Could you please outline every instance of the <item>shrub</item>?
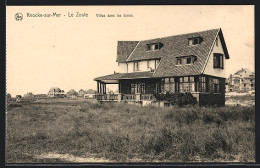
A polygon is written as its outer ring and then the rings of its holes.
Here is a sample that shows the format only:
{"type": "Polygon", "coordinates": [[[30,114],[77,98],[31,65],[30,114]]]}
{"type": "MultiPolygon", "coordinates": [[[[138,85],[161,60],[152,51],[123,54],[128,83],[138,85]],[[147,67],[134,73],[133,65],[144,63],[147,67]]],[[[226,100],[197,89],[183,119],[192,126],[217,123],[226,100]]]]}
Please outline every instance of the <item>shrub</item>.
{"type": "Polygon", "coordinates": [[[203,117],[203,121],[206,125],[207,124],[214,122],[214,116],[213,116],[209,114],[205,114],[203,117]]]}
{"type": "Polygon", "coordinates": [[[7,104],[7,110],[11,110],[12,108],[21,107],[22,107],[22,105],[17,103],[9,103],[11,104],[7,104]]]}
{"type": "Polygon", "coordinates": [[[166,94],[161,93],[157,94],[154,94],[154,98],[155,96],[156,100],[161,101],[165,101],[171,104],[172,105],[177,105],[182,106],[189,105],[193,105],[197,103],[196,98],[190,93],[189,92],[181,93],[180,92],[174,93],[167,92],[166,94]]]}

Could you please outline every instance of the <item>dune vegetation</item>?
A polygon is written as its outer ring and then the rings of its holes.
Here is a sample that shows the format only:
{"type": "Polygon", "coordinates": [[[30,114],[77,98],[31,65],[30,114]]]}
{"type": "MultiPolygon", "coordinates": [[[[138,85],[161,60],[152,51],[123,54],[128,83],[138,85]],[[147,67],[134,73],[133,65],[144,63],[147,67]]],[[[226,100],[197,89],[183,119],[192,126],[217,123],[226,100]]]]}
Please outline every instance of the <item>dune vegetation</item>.
{"type": "Polygon", "coordinates": [[[31,102],[12,102],[7,105],[7,131],[6,135],[7,139],[6,158],[7,163],[50,163],[67,162],[58,158],[48,159],[43,159],[34,157],[44,153],[50,153],[69,154],[75,156],[84,156],[89,155],[110,160],[112,162],[255,162],[255,107],[234,106],[216,107],[206,107],[192,106],[159,108],[161,107],[141,107],[133,105],[121,103],[108,103],[101,104],[82,99],[61,99],[44,99],[31,102]]]}

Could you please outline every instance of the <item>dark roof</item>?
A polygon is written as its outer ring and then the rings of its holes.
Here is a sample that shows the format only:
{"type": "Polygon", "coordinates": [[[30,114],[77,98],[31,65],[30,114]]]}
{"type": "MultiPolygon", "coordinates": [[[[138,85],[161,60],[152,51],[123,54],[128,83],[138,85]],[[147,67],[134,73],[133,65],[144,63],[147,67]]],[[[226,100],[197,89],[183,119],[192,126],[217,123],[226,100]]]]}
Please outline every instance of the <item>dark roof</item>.
{"type": "Polygon", "coordinates": [[[97,81],[102,80],[112,80],[127,79],[133,79],[148,78],[152,78],[153,76],[153,72],[148,71],[144,72],[140,72],[126,73],[117,73],[113,74],[100,77],[93,79],[97,81]]]}
{"type": "Polygon", "coordinates": [[[125,62],[134,49],[138,43],[138,41],[118,41],[117,50],[117,57],[116,61],[119,62],[125,62]]]}
{"type": "Polygon", "coordinates": [[[162,48],[164,51],[160,54],[162,55],[160,63],[154,74],[154,77],[159,77],[178,76],[197,75],[202,74],[204,66],[206,65],[212,46],[220,29],[212,29],[214,30],[210,30],[201,32],[182,35],[166,38],[164,41],[166,44],[164,49],[162,48]],[[178,66],[176,61],[177,61],[176,57],[183,56],[187,56],[189,55],[193,55],[197,57],[197,62],[196,60],[193,64],[189,64],[178,66]],[[196,37],[194,36],[199,36],[203,38],[202,42],[198,45],[195,45],[191,46],[187,45],[188,41],[186,40],[191,37],[196,37]]]}
{"type": "MultiPolygon", "coordinates": [[[[181,76],[196,75],[202,74],[208,60],[214,43],[216,39],[217,35],[219,35],[226,59],[228,59],[229,55],[227,49],[221,29],[213,29],[205,31],[198,32],[178,35],[161,38],[152,39],[133,43],[128,47],[126,47],[128,42],[118,42],[118,52],[125,47],[129,50],[133,48],[133,50],[129,56],[127,51],[125,55],[118,56],[117,61],[121,61],[130,62],[134,61],[154,59],[158,58],[160,61],[158,67],[153,74],[149,72],[148,76],[157,78],[160,77],[181,76]],[[178,66],[176,62],[178,57],[182,57],[183,56],[196,56],[197,60],[192,64],[183,64],[178,66]],[[152,51],[154,50],[147,51],[147,44],[152,44],[154,43],[158,43],[162,44],[159,50],[152,51]],[[196,45],[188,45],[188,39],[198,37],[201,39],[200,44],[196,45]],[[135,48],[133,44],[136,44],[135,48]]],[[[113,79],[123,79],[127,77],[125,76],[130,76],[135,73],[121,73],[105,76],[106,79],[110,78],[113,79]]],[[[128,77],[131,78],[136,78],[134,77],[128,77]]]]}

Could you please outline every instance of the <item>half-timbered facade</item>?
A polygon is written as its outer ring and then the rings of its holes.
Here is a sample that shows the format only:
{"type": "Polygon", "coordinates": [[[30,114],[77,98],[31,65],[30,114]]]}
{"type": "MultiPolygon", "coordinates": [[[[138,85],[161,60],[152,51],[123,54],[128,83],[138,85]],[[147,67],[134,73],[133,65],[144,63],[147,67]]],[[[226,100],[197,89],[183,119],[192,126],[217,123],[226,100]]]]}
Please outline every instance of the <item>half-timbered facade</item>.
{"type": "Polygon", "coordinates": [[[222,31],[220,28],[205,31],[154,39],[141,41],[118,41],[117,51],[118,73],[113,74],[100,77],[94,79],[97,83],[97,88],[98,92],[97,99],[100,101],[122,101],[146,103],[153,99],[153,94],[169,92],[173,93],[178,92],[191,92],[197,99],[200,104],[212,104],[225,105],[225,62],[229,57],[229,56],[222,31]],[[106,94],[106,84],[118,84],[119,88],[119,94],[110,95],[106,94]]]}

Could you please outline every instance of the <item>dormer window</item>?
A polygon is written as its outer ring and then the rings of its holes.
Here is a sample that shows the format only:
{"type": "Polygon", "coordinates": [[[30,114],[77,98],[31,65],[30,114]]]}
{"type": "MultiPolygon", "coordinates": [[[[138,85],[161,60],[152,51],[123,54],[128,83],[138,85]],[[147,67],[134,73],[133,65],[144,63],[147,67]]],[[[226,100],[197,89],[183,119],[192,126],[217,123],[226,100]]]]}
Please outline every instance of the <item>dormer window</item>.
{"type": "Polygon", "coordinates": [[[164,45],[162,43],[158,42],[159,43],[154,43],[146,44],[147,48],[147,51],[151,51],[158,50],[164,45]]]}
{"type": "Polygon", "coordinates": [[[188,45],[196,45],[201,43],[202,42],[202,38],[200,37],[196,37],[192,38],[188,38],[188,45]]]}
{"type": "Polygon", "coordinates": [[[186,63],[189,64],[191,64],[191,57],[187,57],[186,63]]]}
{"type": "Polygon", "coordinates": [[[197,57],[192,55],[193,56],[185,56],[177,57],[177,65],[188,64],[193,64],[197,59],[197,57]]]}
{"type": "Polygon", "coordinates": [[[177,58],[177,65],[181,65],[182,63],[182,59],[181,58],[177,58]]]}

